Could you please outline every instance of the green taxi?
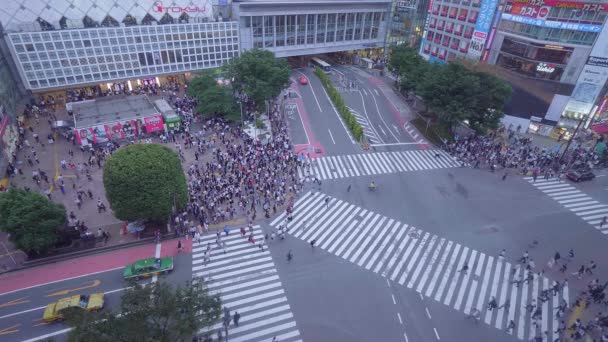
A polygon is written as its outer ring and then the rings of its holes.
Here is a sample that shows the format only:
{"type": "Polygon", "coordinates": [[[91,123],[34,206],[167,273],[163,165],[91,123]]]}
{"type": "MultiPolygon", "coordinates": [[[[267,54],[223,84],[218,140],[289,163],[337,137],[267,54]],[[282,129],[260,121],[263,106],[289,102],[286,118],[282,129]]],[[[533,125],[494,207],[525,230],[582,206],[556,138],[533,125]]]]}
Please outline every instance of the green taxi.
{"type": "Polygon", "coordinates": [[[138,280],[142,278],[151,277],[155,275],[164,274],[168,273],[172,271],[174,267],[173,257],[165,257],[163,258],[150,258],[139,260],[132,264],[126,266],[123,272],[123,278],[126,280],[135,279],[133,280],[138,280]]]}

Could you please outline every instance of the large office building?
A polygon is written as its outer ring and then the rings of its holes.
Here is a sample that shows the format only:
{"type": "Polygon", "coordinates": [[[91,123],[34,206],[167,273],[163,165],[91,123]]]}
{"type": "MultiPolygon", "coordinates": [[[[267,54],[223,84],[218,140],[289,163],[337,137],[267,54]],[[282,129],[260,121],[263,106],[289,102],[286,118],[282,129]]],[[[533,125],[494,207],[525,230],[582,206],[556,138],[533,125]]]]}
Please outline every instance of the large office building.
{"type": "Polygon", "coordinates": [[[233,0],[233,15],[239,21],[241,49],[264,48],[274,52],[277,57],[297,56],[370,49],[383,49],[386,38],[388,18],[391,0],[332,0],[233,0]]]}
{"type": "Polygon", "coordinates": [[[608,12],[608,1],[516,0],[435,0],[430,4],[420,51],[421,56],[430,61],[443,63],[460,58],[473,60],[495,66],[494,70],[512,85],[514,90],[512,99],[505,108],[506,114],[526,119],[529,124],[521,125],[538,134],[568,137],[583,119],[586,128],[602,120],[607,105],[601,106],[603,92],[608,76],[608,51],[608,34],[604,34],[608,12]]]}
{"type": "Polygon", "coordinates": [[[493,40],[484,59],[488,64],[493,64],[513,75],[549,90],[549,106],[540,106],[537,113],[528,113],[537,117],[530,127],[539,134],[568,135],[583,121],[583,128],[600,121],[597,103],[601,100],[602,89],[608,79],[608,35],[606,24],[608,13],[608,1],[514,0],[506,0],[500,7],[500,22],[493,33],[493,40]]]}

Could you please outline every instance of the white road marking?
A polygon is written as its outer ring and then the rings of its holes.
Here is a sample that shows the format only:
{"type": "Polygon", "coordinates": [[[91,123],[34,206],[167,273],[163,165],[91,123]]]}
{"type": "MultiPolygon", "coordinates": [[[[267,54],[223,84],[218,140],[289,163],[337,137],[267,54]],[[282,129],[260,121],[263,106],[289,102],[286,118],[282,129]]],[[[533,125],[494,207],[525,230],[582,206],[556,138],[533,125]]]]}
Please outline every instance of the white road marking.
{"type": "Polygon", "coordinates": [[[328,129],[329,134],[333,143],[336,144],[336,143],[330,129],[328,129]]]}

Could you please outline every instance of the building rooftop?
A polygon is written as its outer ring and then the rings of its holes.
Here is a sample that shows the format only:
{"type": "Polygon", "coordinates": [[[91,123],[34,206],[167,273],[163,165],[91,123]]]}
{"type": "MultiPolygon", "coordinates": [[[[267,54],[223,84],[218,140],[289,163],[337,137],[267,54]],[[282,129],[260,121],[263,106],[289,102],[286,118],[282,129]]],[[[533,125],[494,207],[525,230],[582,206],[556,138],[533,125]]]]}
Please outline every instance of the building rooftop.
{"type": "Polygon", "coordinates": [[[71,105],[74,116],[75,128],[83,128],[111,122],[135,119],[157,114],[158,112],[146,95],[140,95],[132,96],[123,95],[121,96],[114,96],[96,99],[96,100],[72,103],[71,105]]]}

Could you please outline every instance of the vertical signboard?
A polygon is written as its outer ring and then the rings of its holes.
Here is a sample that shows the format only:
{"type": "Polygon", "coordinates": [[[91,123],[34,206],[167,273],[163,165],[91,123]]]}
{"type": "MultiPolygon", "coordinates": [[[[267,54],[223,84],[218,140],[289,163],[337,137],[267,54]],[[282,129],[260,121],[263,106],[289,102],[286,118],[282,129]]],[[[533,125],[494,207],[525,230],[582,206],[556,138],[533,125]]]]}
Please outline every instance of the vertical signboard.
{"type": "Polygon", "coordinates": [[[575,113],[581,115],[589,115],[604,85],[608,80],[608,25],[604,25],[603,29],[599,35],[587,61],[578,79],[570,99],[565,109],[566,112],[575,113]]]}
{"type": "Polygon", "coordinates": [[[474,30],[469,49],[467,54],[467,58],[477,60],[481,58],[490,29],[492,25],[493,17],[499,0],[483,0],[480,9],[474,30]]]}

